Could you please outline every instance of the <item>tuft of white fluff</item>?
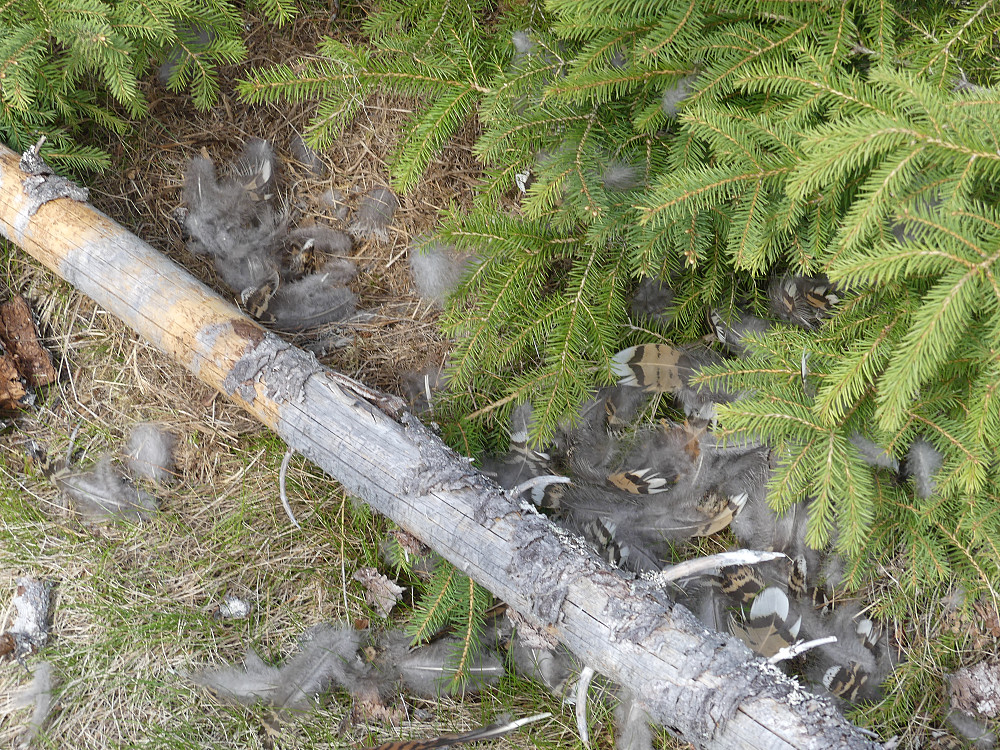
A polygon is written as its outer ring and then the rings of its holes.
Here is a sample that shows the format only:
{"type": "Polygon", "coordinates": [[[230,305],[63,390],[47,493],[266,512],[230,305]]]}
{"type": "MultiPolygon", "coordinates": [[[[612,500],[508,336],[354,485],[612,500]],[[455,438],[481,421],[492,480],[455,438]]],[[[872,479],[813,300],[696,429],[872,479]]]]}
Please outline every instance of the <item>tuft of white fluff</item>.
{"type": "Polygon", "coordinates": [[[924,499],[930,498],[934,494],[936,487],[933,478],[940,468],[943,462],[943,456],[929,441],[922,437],[917,437],[911,446],[906,458],[903,472],[904,476],[913,476],[917,497],[924,499]]]}
{"type": "Polygon", "coordinates": [[[900,462],[883,447],[858,433],[854,431],[848,439],[859,452],[864,462],[874,467],[885,468],[898,473],[900,462]]]}
{"type": "Polygon", "coordinates": [[[606,168],[602,176],[603,185],[606,190],[614,192],[623,192],[636,189],[643,184],[637,169],[631,165],[618,162],[612,162],[606,168]]]}
{"type": "Polygon", "coordinates": [[[514,32],[512,36],[512,40],[516,53],[521,56],[529,54],[534,47],[534,43],[527,31],[520,30],[514,32]]]}
{"type": "Polygon", "coordinates": [[[677,117],[681,103],[688,97],[693,89],[699,73],[695,72],[687,75],[678,80],[675,84],[667,88],[663,93],[661,101],[661,107],[664,113],[668,118],[673,119],[677,117]]]}
{"type": "Polygon", "coordinates": [[[462,279],[471,268],[478,264],[479,258],[474,254],[462,252],[438,242],[430,241],[418,245],[416,241],[411,246],[408,255],[408,261],[416,290],[420,297],[443,306],[447,299],[457,287],[462,279]]]}
{"type": "Polygon", "coordinates": [[[160,483],[168,482],[176,476],[173,454],[177,435],[158,423],[138,423],[131,428],[127,439],[126,458],[127,466],[134,476],[141,476],[160,483]]]}

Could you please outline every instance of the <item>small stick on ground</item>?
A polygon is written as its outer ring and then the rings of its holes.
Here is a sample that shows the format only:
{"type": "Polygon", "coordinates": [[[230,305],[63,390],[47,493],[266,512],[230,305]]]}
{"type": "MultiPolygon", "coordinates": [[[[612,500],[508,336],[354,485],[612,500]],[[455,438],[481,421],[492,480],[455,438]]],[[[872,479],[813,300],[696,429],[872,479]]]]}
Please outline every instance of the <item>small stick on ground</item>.
{"type": "Polygon", "coordinates": [[[285,453],[282,461],[279,473],[279,489],[281,501],[286,514],[292,523],[297,529],[301,530],[301,526],[294,515],[287,497],[286,488],[286,478],[288,466],[291,458],[295,453],[290,447],[285,453]]]}

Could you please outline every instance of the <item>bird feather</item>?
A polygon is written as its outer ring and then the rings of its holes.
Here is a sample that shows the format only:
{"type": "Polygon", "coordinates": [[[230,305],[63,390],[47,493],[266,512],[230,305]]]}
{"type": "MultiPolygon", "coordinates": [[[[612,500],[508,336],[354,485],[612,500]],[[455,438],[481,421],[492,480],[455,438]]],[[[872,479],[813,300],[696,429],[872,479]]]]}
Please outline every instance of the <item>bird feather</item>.
{"type": "Polygon", "coordinates": [[[203,670],[192,675],[192,681],[208,689],[224,701],[249,705],[259,701],[270,702],[281,680],[279,668],[267,665],[253,649],[248,649],[244,658],[243,668],[229,666],[212,670],[203,670]]]}
{"type": "Polygon", "coordinates": [[[299,331],[330,323],[344,321],[356,312],[358,298],[353,292],[326,273],[318,272],[291,283],[280,286],[271,298],[266,307],[266,313],[277,328],[287,331],[299,331]]]}
{"type": "Polygon", "coordinates": [[[326,165],[320,157],[318,153],[307,144],[303,135],[295,131],[290,140],[290,149],[293,158],[310,172],[312,176],[318,179],[324,177],[327,171],[326,165]]]}
{"type": "Polygon", "coordinates": [[[157,500],[150,494],[134,486],[113,464],[109,457],[104,457],[89,470],[80,472],[65,472],[54,475],[53,479],[63,494],[70,502],[74,510],[88,521],[101,521],[120,519],[141,520],[148,519],[157,508],[157,500]]]}
{"type": "Polygon", "coordinates": [[[299,652],[290,658],[280,667],[266,665],[253,649],[248,649],[242,668],[229,666],[195,673],[191,678],[195,683],[207,688],[223,700],[241,704],[266,703],[277,709],[289,709],[302,708],[310,703],[313,695],[325,689],[333,681],[353,692],[366,688],[366,669],[357,657],[362,634],[347,625],[319,624],[304,633],[299,652]]]}
{"type": "Polygon", "coordinates": [[[509,733],[527,724],[550,717],[549,712],[514,721],[503,721],[468,732],[459,734],[450,734],[422,740],[398,741],[389,741],[376,746],[369,746],[364,750],[429,750],[474,742],[484,741],[497,738],[509,733]]]}
{"type": "Polygon", "coordinates": [[[858,451],[862,459],[866,464],[878,468],[886,468],[894,472],[898,472],[900,468],[900,462],[882,446],[854,431],[847,439],[858,451]]]}
{"type": "Polygon", "coordinates": [[[168,482],[175,476],[173,452],[176,441],[176,435],[161,425],[154,423],[139,423],[130,428],[126,448],[126,456],[127,466],[134,476],[142,476],[157,482],[168,482]]]}
{"type": "Polygon", "coordinates": [[[785,275],[774,279],[769,286],[768,293],[772,312],[781,319],[804,328],[815,328],[823,319],[831,313],[834,306],[839,303],[841,294],[824,275],[812,277],[793,275],[785,275]]]}
{"type": "Polygon", "coordinates": [[[673,307],[675,298],[675,292],[665,283],[659,280],[647,277],[640,280],[633,295],[630,305],[630,311],[633,318],[640,320],[644,318],[648,318],[665,327],[674,321],[673,307]]]}
{"type": "Polygon", "coordinates": [[[336,626],[322,623],[306,631],[300,645],[300,651],[285,662],[279,672],[279,681],[270,701],[276,708],[297,708],[309,705],[314,695],[322,691],[333,681],[351,692],[356,692],[363,679],[364,673],[357,656],[361,641],[362,633],[347,625],[336,626]]]}
{"type": "Polygon", "coordinates": [[[787,595],[780,588],[772,586],[761,592],[754,600],[749,613],[741,624],[733,617],[730,622],[730,632],[741,639],[756,653],[765,657],[771,657],[781,649],[792,645],[798,636],[802,619],[791,607],[787,595]]]}
{"type": "Polygon", "coordinates": [[[568,682],[574,670],[575,660],[571,652],[561,645],[551,648],[535,648],[526,643],[518,632],[511,641],[510,652],[515,670],[522,676],[540,683],[550,690],[554,695],[561,696],[566,691],[568,682]]]}
{"type": "Polygon", "coordinates": [[[410,648],[408,637],[399,630],[388,634],[386,648],[379,660],[381,670],[388,680],[401,681],[412,691],[420,695],[435,697],[477,693],[485,686],[495,684],[505,673],[502,662],[494,651],[487,649],[479,653],[465,665],[464,673],[460,673],[460,669],[456,662],[456,656],[461,653],[465,645],[459,638],[446,637],[424,646],[410,648]]]}
{"type": "Polygon", "coordinates": [[[714,404],[728,403],[737,399],[739,394],[731,393],[720,387],[710,387],[692,382],[703,367],[722,363],[722,358],[707,348],[693,346],[677,347],[665,344],[643,344],[624,349],[613,356],[611,364],[612,372],[617,376],[619,385],[637,387],[648,393],[669,393],[675,397],[686,415],[708,421],[713,420],[715,412],[714,404]]]}
{"type": "Polygon", "coordinates": [[[632,691],[622,688],[619,692],[619,701],[613,712],[617,723],[615,730],[616,750],[653,750],[653,735],[647,711],[636,699],[632,691]]]}
{"type": "Polygon", "coordinates": [[[388,188],[379,187],[372,190],[364,196],[348,229],[349,233],[356,237],[373,238],[385,243],[389,239],[388,228],[399,205],[397,198],[388,188]]]}
{"type": "Polygon", "coordinates": [[[471,269],[478,265],[480,259],[474,254],[460,251],[450,246],[424,238],[411,244],[408,254],[408,262],[415,287],[419,296],[440,306],[444,305],[448,298],[471,269]]]}
{"type": "Polygon", "coordinates": [[[41,730],[52,708],[52,691],[54,684],[53,672],[51,664],[45,660],[36,664],[32,673],[32,679],[12,696],[10,703],[12,709],[32,708],[32,714],[26,723],[19,739],[20,748],[29,748],[41,730]]]}
{"type": "Polygon", "coordinates": [[[930,498],[935,492],[936,488],[934,476],[939,470],[943,462],[943,454],[930,442],[922,437],[917,437],[911,445],[901,470],[902,479],[913,477],[915,491],[918,497],[925,499],[930,498]]]}
{"type": "Polygon", "coordinates": [[[727,320],[721,313],[713,310],[710,314],[710,320],[717,338],[726,348],[732,354],[739,357],[747,357],[754,353],[757,348],[753,340],[761,337],[771,329],[772,324],[745,311],[737,311],[735,319],[727,320]]]}
{"type": "Polygon", "coordinates": [[[192,253],[211,257],[220,278],[233,292],[243,295],[246,290],[254,290],[273,282],[278,273],[277,252],[286,230],[285,217],[275,211],[270,199],[274,176],[273,152],[267,144],[250,142],[235,166],[236,177],[219,181],[213,162],[206,157],[195,157],[188,165],[185,176],[183,197],[188,210],[185,220],[185,228],[189,235],[188,248],[192,253]]]}

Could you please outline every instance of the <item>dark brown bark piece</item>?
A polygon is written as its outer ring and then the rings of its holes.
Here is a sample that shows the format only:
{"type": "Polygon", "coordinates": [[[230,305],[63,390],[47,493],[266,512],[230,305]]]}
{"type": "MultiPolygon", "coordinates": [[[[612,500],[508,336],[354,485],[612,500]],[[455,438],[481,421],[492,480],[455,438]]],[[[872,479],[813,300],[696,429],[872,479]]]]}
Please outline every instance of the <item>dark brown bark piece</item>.
{"type": "Polygon", "coordinates": [[[21,375],[31,387],[45,386],[55,382],[57,376],[50,353],[40,344],[38,333],[28,303],[23,297],[18,295],[0,305],[0,338],[21,375]]]}
{"type": "Polygon", "coordinates": [[[0,412],[12,413],[24,407],[27,394],[25,383],[18,370],[13,357],[9,354],[0,350],[0,412]]]}

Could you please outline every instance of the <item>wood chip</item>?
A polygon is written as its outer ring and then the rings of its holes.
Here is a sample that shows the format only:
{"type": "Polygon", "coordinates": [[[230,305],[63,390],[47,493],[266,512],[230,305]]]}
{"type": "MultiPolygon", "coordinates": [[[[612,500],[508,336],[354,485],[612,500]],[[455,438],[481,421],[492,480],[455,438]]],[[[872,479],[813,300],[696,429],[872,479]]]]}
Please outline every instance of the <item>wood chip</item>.
{"type": "Polygon", "coordinates": [[[14,412],[26,405],[27,392],[23,378],[19,374],[14,360],[12,356],[0,350],[0,412],[14,412]]]}

